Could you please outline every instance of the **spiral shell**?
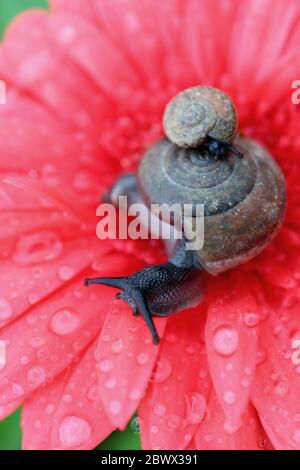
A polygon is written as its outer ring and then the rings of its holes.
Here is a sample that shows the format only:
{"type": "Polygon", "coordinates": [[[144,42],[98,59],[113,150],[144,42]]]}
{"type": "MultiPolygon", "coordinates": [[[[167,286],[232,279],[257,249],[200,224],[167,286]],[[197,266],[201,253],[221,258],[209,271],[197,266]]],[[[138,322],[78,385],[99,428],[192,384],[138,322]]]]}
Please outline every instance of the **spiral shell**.
{"type": "Polygon", "coordinates": [[[206,270],[213,274],[227,270],[257,255],[275,235],[283,219],[286,201],[285,183],[281,171],[270,155],[253,140],[240,137],[233,143],[244,155],[243,160],[231,155],[224,159],[215,161],[209,153],[198,149],[182,149],[167,140],[162,140],[149,149],[141,162],[138,174],[138,187],[146,205],[167,203],[170,207],[174,204],[190,205],[190,213],[184,212],[188,217],[184,223],[194,224],[197,204],[204,204],[204,247],[197,252],[198,260],[206,270]]]}
{"type": "Polygon", "coordinates": [[[209,86],[197,86],[185,90],[174,97],[166,107],[163,119],[163,124],[165,133],[169,140],[178,146],[184,148],[195,148],[204,143],[208,136],[228,143],[232,143],[236,135],[237,121],[237,116],[235,108],[231,100],[227,94],[220,90],[209,86]]]}

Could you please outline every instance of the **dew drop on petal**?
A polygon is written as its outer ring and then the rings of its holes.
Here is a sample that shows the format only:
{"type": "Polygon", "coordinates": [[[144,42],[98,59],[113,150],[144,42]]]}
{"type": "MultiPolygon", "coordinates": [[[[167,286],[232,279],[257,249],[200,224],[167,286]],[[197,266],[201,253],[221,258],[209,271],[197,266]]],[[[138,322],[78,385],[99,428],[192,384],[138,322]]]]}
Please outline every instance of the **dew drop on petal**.
{"type": "Polygon", "coordinates": [[[140,399],[142,394],[140,390],[139,389],[136,389],[132,390],[129,394],[129,398],[134,401],[138,400],[140,399]]]}
{"type": "Polygon", "coordinates": [[[113,342],[111,346],[111,350],[114,354],[118,354],[122,352],[124,346],[123,341],[121,338],[120,339],[113,342]]]}
{"type": "Polygon", "coordinates": [[[162,404],[160,403],[156,403],[153,408],[153,412],[155,415],[160,417],[164,415],[166,411],[166,407],[162,404]]]}
{"type": "Polygon", "coordinates": [[[185,422],[187,424],[191,424],[191,425],[200,423],[202,420],[204,416],[207,406],[206,400],[204,396],[198,392],[194,392],[190,397],[186,396],[186,406],[187,406],[185,422]]]}
{"type": "Polygon", "coordinates": [[[106,358],[105,358],[101,360],[98,365],[99,370],[104,373],[110,372],[113,368],[113,363],[110,359],[106,358]]]}
{"type": "Polygon", "coordinates": [[[161,383],[163,382],[171,375],[172,367],[169,361],[165,358],[162,358],[156,362],[156,365],[151,377],[151,381],[155,382],[156,383],[161,383]]]}
{"type": "Polygon", "coordinates": [[[116,383],[117,383],[115,378],[111,377],[104,381],[104,386],[107,390],[111,390],[115,388],[116,387],[116,383]]]}
{"type": "Polygon", "coordinates": [[[68,309],[61,309],[55,313],[51,319],[50,327],[53,332],[61,336],[69,334],[75,330],[78,326],[80,324],[80,320],[76,313],[68,309]]]}
{"type": "Polygon", "coordinates": [[[236,395],[233,391],[229,390],[228,390],[224,393],[223,398],[223,399],[226,404],[233,405],[236,401],[236,395]]]}
{"type": "Polygon", "coordinates": [[[277,381],[274,387],[275,394],[282,397],[286,396],[288,392],[288,388],[289,388],[287,383],[281,380],[277,381]]]}
{"type": "Polygon", "coordinates": [[[225,325],[218,328],[215,332],[213,338],[213,344],[216,351],[218,353],[225,356],[229,356],[235,352],[237,348],[238,344],[238,335],[237,331],[233,328],[225,325]]]}
{"type": "Polygon", "coordinates": [[[122,407],[121,402],[117,400],[112,400],[109,406],[109,407],[111,414],[115,416],[121,413],[122,407]]]}
{"type": "Polygon", "coordinates": [[[49,231],[43,231],[41,232],[22,236],[17,243],[15,251],[13,254],[13,259],[15,263],[22,266],[26,266],[52,260],[58,257],[63,252],[63,245],[59,238],[53,233],[49,231]]]}
{"type": "Polygon", "coordinates": [[[137,362],[139,365],[143,365],[147,364],[147,363],[149,359],[149,354],[145,353],[140,353],[137,357],[137,362]]]}
{"type": "Polygon", "coordinates": [[[59,437],[60,441],[64,448],[73,448],[78,447],[85,443],[90,439],[91,433],[91,428],[88,422],[84,419],[74,416],[66,416],[63,420],[60,425],[59,430],[59,437]]]}
{"type": "Polygon", "coordinates": [[[181,420],[180,420],[179,416],[175,415],[173,415],[169,417],[167,421],[167,425],[169,428],[174,430],[179,428],[180,424],[181,424],[181,420]]]}
{"type": "Polygon", "coordinates": [[[99,398],[99,390],[97,386],[95,385],[93,386],[91,386],[86,393],[86,396],[88,400],[92,402],[98,400],[99,398]]]}
{"type": "Polygon", "coordinates": [[[46,407],[46,413],[48,414],[52,414],[54,412],[55,408],[53,404],[48,404],[46,407]]]}
{"type": "Polygon", "coordinates": [[[63,281],[67,281],[71,279],[74,275],[74,269],[69,266],[68,266],[64,265],[66,266],[61,266],[58,271],[58,275],[59,279],[63,281]]]}
{"type": "Polygon", "coordinates": [[[300,444],[300,429],[296,429],[296,431],[295,429],[292,435],[292,439],[293,439],[295,443],[300,444]]]}
{"type": "Polygon", "coordinates": [[[150,432],[153,434],[157,434],[159,432],[159,428],[157,426],[153,425],[154,426],[150,426],[150,432]]]}
{"type": "Polygon", "coordinates": [[[12,313],[12,308],[8,301],[3,298],[0,298],[0,320],[5,320],[11,317],[12,313]]]}
{"type": "Polygon", "coordinates": [[[14,383],[12,385],[12,391],[15,396],[18,397],[22,395],[23,395],[24,391],[23,387],[20,384],[14,383]]]}
{"type": "Polygon", "coordinates": [[[44,382],[46,375],[45,371],[42,367],[36,366],[37,367],[32,367],[27,373],[27,379],[30,384],[36,386],[44,382]]]}
{"type": "Polygon", "coordinates": [[[243,314],[243,321],[245,325],[246,326],[252,328],[257,326],[258,322],[258,317],[256,313],[250,312],[248,312],[243,314]]]}

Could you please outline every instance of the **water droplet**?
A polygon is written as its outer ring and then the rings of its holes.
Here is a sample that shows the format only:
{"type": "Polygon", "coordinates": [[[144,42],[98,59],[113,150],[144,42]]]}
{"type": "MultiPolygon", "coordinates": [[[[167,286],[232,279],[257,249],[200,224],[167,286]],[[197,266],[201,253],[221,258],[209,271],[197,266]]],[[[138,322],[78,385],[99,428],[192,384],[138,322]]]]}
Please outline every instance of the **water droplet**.
{"type": "Polygon", "coordinates": [[[166,407],[162,404],[160,403],[156,403],[153,408],[153,412],[155,415],[160,417],[164,415],[166,411],[166,407]]]}
{"type": "Polygon", "coordinates": [[[274,392],[275,390],[276,395],[283,397],[287,395],[288,391],[288,384],[285,382],[281,380],[280,380],[275,384],[274,388],[274,392]]]}
{"type": "Polygon", "coordinates": [[[58,271],[58,275],[59,279],[63,281],[67,281],[71,279],[74,275],[74,269],[69,266],[68,266],[64,265],[66,266],[61,266],[58,271]]]}
{"type": "Polygon", "coordinates": [[[237,348],[238,344],[238,335],[237,331],[233,328],[225,325],[218,328],[214,333],[213,342],[215,350],[220,354],[225,356],[229,356],[235,352],[237,348]]]}
{"type": "Polygon", "coordinates": [[[130,423],[130,427],[131,431],[135,434],[139,434],[140,432],[140,428],[139,421],[138,417],[134,417],[131,421],[130,423]]]}
{"type": "Polygon", "coordinates": [[[292,439],[293,439],[295,443],[300,444],[300,429],[296,429],[293,433],[292,435],[292,439]]]}
{"type": "Polygon", "coordinates": [[[44,231],[37,233],[23,236],[18,240],[13,257],[14,262],[22,266],[26,266],[52,260],[58,257],[62,253],[63,249],[62,243],[55,234],[49,231],[44,231]]]}
{"type": "Polygon", "coordinates": [[[111,414],[115,416],[121,413],[122,407],[121,402],[117,400],[113,400],[110,404],[109,407],[111,414]]]}
{"type": "Polygon", "coordinates": [[[13,383],[12,386],[12,391],[15,396],[18,397],[22,395],[23,395],[24,391],[23,387],[19,384],[13,383]]]}
{"type": "Polygon", "coordinates": [[[42,425],[42,424],[40,420],[36,420],[34,424],[35,428],[40,429],[42,425]]]}
{"type": "Polygon", "coordinates": [[[88,422],[81,418],[74,416],[68,416],[63,419],[60,425],[59,430],[59,435],[60,441],[64,448],[73,448],[78,447],[85,443],[90,439],[91,433],[91,428],[88,422]]]}
{"type": "Polygon", "coordinates": [[[176,415],[172,415],[168,418],[167,422],[167,426],[171,429],[175,430],[176,428],[177,430],[181,423],[180,417],[176,415]]]}
{"type": "Polygon", "coordinates": [[[235,403],[236,401],[236,395],[233,391],[229,390],[228,390],[224,393],[223,398],[225,403],[231,405],[235,403]]]}
{"type": "Polygon", "coordinates": [[[206,411],[207,406],[205,397],[201,394],[196,392],[191,395],[191,397],[186,396],[186,403],[187,407],[186,416],[185,420],[186,424],[197,424],[201,422],[203,418],[206,411]]]}
{"type": "Polygon", "coordinates": [[[5,320],[11,317],[12,313],[12,308],[8,301],[3,298],[0,298],[0,320],[5,320]]]}
{"type": "Polygon", "coordinates": [[[107,390],[111,390],[115,388],[116,384],[117,383],[115,378],[109,378],[104,382],[104,386],[107,390]]]}
{"type": "Polygon", "coordinates": [[[165,358],[161,358],[163,359],[158,360],[156,364],[155,368],[151,377],[151,381],[155,382],[156,383],[161,383],[163,382],[170,376],[172,369],[170,362],[165,358]]]}
{"type": "Polygon", "coordinates": [[[86,394],[87,399],[92,402],[98,400],[99,398],[99,390],[97,386],[95,385],[89,388],[86,394]]]}
{"type": "Polygon", "coordinates": [[[47,405],[46,409],[46,413],[48,414],[52,414],[54,412],[55,408],[53,404],[48,404],[50,405],[47,405]]]}
{"type": "Polygon", "coordinates": [[[111,349],[114,354],[118,354],[122,352],[124,345],[123,341],[120,337],[120,339],[113,342],[111,346],[111,349]]]}
{"type": "Polygon", "coordinates": [[[27,365],[29,361],[29,358],[28,357],[24,355],[24,356],[21,357],[20,360],[21,365],[27,365]]]}
{"type": "Polygon", "coordinates": [[[138,400],[140,399],[142,394],[140,390],[139,389],[136,389],[132,390],[129,394],[129,398],[134,401],[138,400]]]}
{"type": "Polygon", "coordinates": [[[41,385],[39,384],[43,383],[46,377],[46,375],[45,371],[42,367],[36,366],[37,367],[33,367],[28,371],[27,375],[27,379],[30,384],[34,386],[41,385]]]}
{"type": "Polygon", "coordinates": [[[157,434],[159,432],[159,428],[158,427],[153,425],[154,426],[150,426],[150,432],[153,434],[157,434]]]}
{"type": "Polygon", "coordinates": [[[53,332],[61,336],[69,334],[75,330],[78,326],[80,324],[80,320],[77,314],[69,309],[61,309],[55,313],[51,319],[50,326],[53,332]]]}
{"type": "Polygon", "coordinates": [[[30,345],[34,348],[40,347],[41,346],[45,344],[46,342],[44,338],[36,336],[37,337],[33,337],[30,341],[30,345]]]}
{"type": "Polygon", "coordinates": [[[98,367],[101,372],[106,373],[111,371],[113,367],[113,362],[109,359],[108,358],[104,358],[99,362],[98,367]]]}
{"type": "Polygon", "coordinates": [[[149,354],[147,353],[140,353],[137,357],[137,362],[139,365],[143,365],[147,364],[147,363],[149,359],[149,354]]]}
{"type": "Polygon", "coordinates": [[[258,317],[256,313],[250,312],[248,312],[243,314],[243,321],[246,326],[252,328],[256,326],[257,326],[258,322],[258,317]]]}
{"type": "Polygon", "coordinates": [[[64,394],[62,397],[62,400],[67,403],[71,403],[73,400],[73,399],[72,395],[68,394],[64,394]]]}

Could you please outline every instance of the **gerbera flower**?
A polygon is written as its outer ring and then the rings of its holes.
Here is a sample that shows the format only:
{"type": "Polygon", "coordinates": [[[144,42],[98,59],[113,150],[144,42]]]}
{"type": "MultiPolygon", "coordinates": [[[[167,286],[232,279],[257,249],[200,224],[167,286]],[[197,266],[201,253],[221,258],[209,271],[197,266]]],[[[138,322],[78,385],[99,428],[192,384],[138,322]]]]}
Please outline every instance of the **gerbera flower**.
{"type": "Polygon", "coordinates": [[[0,108],[1,170],[0,200],[1,208],[1,260],[0,340],[6,344],[7,362],[0,372],[0,410],[3,418],[22,403],[23,449],[92,449],[116,428],[123,429],[137,408],[140,421],[142,446],[147,449],[300,449],[300,366],[293,363],[293,341],[300,338],[299,313],[300,208],[299,203],[299,108],[291,103],[291,82],[300,77],[299,45],[300,33],[300,8],[298,0],[163,0],[51,0],[51,12],[33,11],[22,15],[10,26],[0,50],[0,76],[7,84],[7,105],[0,108]],[[241,130],[267,147],[280,164],[286,176],[289,198],[285,225],[273,243],[255,260],[213,280],[203,305],[156,323],[162,342],[155,346],[143,321],[132,316],[129,307],[114,298],[115,291],[101,285],[85,290],[81,280],[94,275],[126,275],[145,265],[163,260],[164,253],[154,242],[113,241],[101,242],[95,236],[95,210],[100,196],[122,171],[134,170],[144,150],[161,136],[161,115],[168,100],[181,89],[198,84],[214,85],[229,92],[238,108],[241,130]]]}

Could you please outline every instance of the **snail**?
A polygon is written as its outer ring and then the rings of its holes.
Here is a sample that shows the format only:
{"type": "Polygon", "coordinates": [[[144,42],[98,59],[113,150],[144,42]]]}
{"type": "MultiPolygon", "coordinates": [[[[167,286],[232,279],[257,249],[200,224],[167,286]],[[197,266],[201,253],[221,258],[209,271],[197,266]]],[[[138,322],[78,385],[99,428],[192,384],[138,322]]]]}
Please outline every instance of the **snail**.
{"type": "Polygon", "coordinates": [[[201,248],[191,249],[185,236],[176,241],[166,263],[145,268],[127,277],[85,279],[85,285],[102,284],[121,289],[117,296],[131,306],[134,315],[141,314],[150,329],[154,343],[158,343],[159,339],[152,316],[167,316],[200,303],[203,296],[206,273],[216,275],[244,263],[259,254],[273,238],[279,229],[284,217],[286,202],[285,181],[280,169],[268,152],[253,140],[238,135],[236,110],[229,96],[217,88],[199,86],[188,89],[180,93],[167,105],[163,119],[166,136],[147,150],[141,161],[136,175],[128,174],[121,176],[109,193],[111,202],[117,204],[118,195],[127,195],[130,201],[140,200],[151,210],[152,204],[188,205],[190,212],[183,220],[183,229],[188,225],[193,226],[197,221],[197,205],[203,205],[204,223],[204,243],[201,248]]]}

